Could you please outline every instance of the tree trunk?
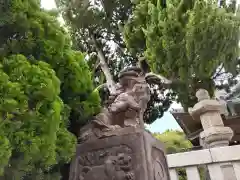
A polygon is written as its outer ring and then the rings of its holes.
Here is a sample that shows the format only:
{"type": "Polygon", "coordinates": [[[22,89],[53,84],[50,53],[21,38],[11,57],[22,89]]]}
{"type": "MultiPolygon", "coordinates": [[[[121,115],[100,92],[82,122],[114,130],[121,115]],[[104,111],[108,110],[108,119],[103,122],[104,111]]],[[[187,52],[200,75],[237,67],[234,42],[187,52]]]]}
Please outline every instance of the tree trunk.
{"type": "Polygon", "coordinates": [[[109,90],[111,94],[115,94],[116,93],[115,82],[114,83],[113,78],[111,74],[108,66],[106,62],[107,62],[102,50],[102,49],[99,48],[97,41],[93,33],[90,33],[91,37],[92,40],[96,48],[98,55],[98,57],[100,61],[100,65],[103,72],[106,78],[106,83],[109,90]]]}

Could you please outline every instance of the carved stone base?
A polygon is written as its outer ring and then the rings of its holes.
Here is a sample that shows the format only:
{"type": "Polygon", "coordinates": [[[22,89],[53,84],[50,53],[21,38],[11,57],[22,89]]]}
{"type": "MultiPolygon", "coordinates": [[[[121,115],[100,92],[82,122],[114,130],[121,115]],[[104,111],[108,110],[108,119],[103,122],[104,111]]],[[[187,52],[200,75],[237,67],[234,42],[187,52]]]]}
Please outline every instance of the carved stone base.
{"type": "Polygon", "coordinates": [[[203,143],[204,141],[205,147],[206,148],[211,148],[216,147],[227,146],[229,145],[229,141],[232,139],[233,135],[233,130],[231,128],[222,126],[223,127],[220,126],[216,127],[211,127],[207,129],[200,133],[200,138],[203,143]]]}
{"type": "Polygon", "coordinates": [[[169,180],[168,168],[162,144],[157,140],[149,133],[145,131],[140,129],[130,128],[125,128],[116,130],[114,134],[119,134],[117,135],[111,136],[86,142],[77,146],[76,156],[73,161],[71,166],[70,175],[70,180],[169,180]]]}

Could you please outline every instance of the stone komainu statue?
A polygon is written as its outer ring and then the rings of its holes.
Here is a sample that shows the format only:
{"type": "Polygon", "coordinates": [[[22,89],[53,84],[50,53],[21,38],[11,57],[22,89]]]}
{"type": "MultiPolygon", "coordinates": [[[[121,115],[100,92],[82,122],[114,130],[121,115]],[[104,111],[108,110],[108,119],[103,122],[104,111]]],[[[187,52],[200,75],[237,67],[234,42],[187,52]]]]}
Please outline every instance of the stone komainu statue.
{"type": "Polygon", "coordinates": [[[102,132],[110,131],[121,128],[128,127],[134,127],[143,126],[143,114],[147,108],[147,104],[150,99],[150,90],[148,85],[146,82],[145,77],[141,72],[141,68],[128,68],[120,73],[119,78],[119,83],[115,85],[117,90],[116,94],[111,94],[108,101],[107,104],[102,110],[95,118],[88,127],[89,128],[82,129],[82,132],[80,132],[80,139],[85,140],[89,138],[89,136],[101,136],[102,132]]]}
{"type": "Polygon", "coordinates": [[[70,180],[153,180],[169,180],[169,177],[166,158],[165,158],[161,143],[150,134],[144,130],[143,114],[147,107],[148,102],[150,99],[150,89],[146,81],[149,81],[149,76],[144,74],[140,68],[128,68],[120,73],[119,82],[116,86],[117,90],[115,94],[111,94],[102,111],[87,125],[81,129],[80,136],[80,142],[77,146],[77,151],[71,166],[70,180]]]}

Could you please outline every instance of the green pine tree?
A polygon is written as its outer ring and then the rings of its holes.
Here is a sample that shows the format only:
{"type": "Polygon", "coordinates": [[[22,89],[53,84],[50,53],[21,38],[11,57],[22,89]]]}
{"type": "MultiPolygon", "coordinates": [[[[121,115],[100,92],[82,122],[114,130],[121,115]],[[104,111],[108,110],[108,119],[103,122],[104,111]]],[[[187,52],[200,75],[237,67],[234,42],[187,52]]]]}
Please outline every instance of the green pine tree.
{"type": "MultiPolygon", "coordinates": [[[[122,1],[120,0],[111,1],[107,0],[98,0],[94,1],[88,0],[79,0],[75,1],[63,0],[55,0],[59,10],[61,12],[70,33],[73,44],[75,49],[87,52],[89,56],[88,64],[93,70],[93,74],[96,86],[98,86],[104,83],[110,79],[117,81],[119,72],[124,68],[137,64],[140,57],[138,53],[130,53],[126,46],[123,35],[124,26],[128,19],[128,18],[132,16],[133,1],[127,0],[122,1]],[[106,71],[106,64],[110,70],[110,76],[106,71]],[[98,63],[103,62],[105,63],[98,63]]],[[[164,112],[168,109],[171,104],[173,94],[168,93],[166,94],[161,82],[158,80],[150,83],[151,88],[151,98],[147,110],[144,115],[144,119],[146,123],[150,123],[163,116],[164,112]]],[[[107,99],[109,94],[102,89],[102,99],[107,99]]]]}
{"type": "Polygon", "coordinates": [[[177,93],[177,100],[182,104],[186,111],[190,107],[196,103],[195,93],[198,88],[205,88],[212,94],[216,86],[215,81],[223,75],[222,69],[227,73],[231,73],[232,76],[225,77],[231,85],[232,78],[237,74],[236,67],[238,61],[239,49],[238,45],[239,41],[239,26],[240,22],[239,17],[234,15],[231,11],[227,12],[226,10],[228,7],[219,8],[214,1],[204,1],[198,0],[194,1],[186,0],[168,0],[166,7],[162,7],[161,0],[139,0],[136,5],[133,15],[125,27],[125,38],[128,48],[135,53],[141,54],[145,55],[154,72],[163,74],[174,82],[172,87],[173,91],[177,93]]]}

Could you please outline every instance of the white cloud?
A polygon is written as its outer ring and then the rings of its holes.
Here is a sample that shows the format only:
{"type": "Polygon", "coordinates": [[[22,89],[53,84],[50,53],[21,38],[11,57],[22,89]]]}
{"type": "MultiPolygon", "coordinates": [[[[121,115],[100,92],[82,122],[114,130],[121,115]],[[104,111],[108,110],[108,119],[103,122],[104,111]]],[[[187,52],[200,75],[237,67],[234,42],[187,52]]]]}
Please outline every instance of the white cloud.
{"type": "MultiPolygon", "coordinates": [[[[47,10],[56,9],[57,7],[55,1],[56,0],[41,0],[41,7],[47,10]]],[[[61,15],[60,17],[59,15],[58,20],[62,26],[63,24],[64,26],[64,21],[61,15]]]]}
{"type": "Polygon", "coordinates": [[[56,5],[54,0],[41,0],[41,6],[46,9],[48,10],[56,8],[56,5]]]}

